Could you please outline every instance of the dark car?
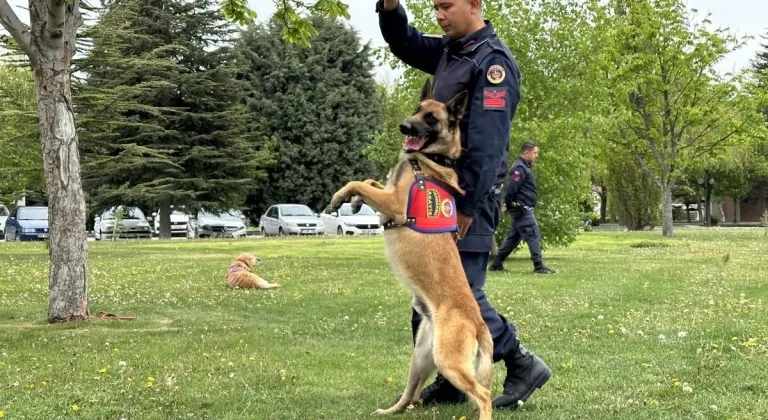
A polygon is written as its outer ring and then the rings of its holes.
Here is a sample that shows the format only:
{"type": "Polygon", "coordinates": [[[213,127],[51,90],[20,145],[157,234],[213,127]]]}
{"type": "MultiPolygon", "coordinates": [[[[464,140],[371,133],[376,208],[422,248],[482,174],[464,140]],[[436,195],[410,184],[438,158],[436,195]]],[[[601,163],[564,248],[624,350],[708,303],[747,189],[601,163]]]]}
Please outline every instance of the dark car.
{"type": "Polygon", "coordinates": [[[10,241],[15,240],[19,241],[42,240],[48,237],[49,232],[48,221],[48,207],[38,206],[20,206],[11,211],[5,225],[5,237],[6,241],[10,241]]]}

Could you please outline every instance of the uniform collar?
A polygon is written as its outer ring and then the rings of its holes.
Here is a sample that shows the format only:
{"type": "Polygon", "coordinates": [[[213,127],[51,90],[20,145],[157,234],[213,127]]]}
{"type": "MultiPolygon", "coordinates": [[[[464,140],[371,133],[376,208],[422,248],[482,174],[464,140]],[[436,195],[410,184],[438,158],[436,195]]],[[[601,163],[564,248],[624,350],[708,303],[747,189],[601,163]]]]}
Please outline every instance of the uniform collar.
{"type": "Polygon", "coordinates": [[[519,156],[518,159],[520,161],[526,166],[529,168],[532,168],[532,164],[521,156],[519,156]]]}
{"type": "Polygon", "coordinates": [[[495,32],[492,23],[486,19],[485,21],[485,26],[475,32],[457,40],[452,40],[449,45],[449,49],[453,52],[464,54],[469,53],[495,35],[495,32]]]}

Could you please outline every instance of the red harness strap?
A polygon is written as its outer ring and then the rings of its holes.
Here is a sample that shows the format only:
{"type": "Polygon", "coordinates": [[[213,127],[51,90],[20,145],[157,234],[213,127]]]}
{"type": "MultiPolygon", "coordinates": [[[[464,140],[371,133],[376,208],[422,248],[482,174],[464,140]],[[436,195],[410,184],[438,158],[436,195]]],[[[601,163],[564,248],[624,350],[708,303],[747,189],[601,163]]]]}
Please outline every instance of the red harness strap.
{"type": "MultiPolygon", "coordinates": [[[[405,226],[422,233],[441,233],[457,231],[457,220],[454,196],[446,188],[436,181],[425,178],[416,160],[409,160],[416,175],[416,179],[410,188],[406,215],[407,219],[405,226]]],[[[383,228],[388,229],[400,226],[390,221],[383,228]]]]}

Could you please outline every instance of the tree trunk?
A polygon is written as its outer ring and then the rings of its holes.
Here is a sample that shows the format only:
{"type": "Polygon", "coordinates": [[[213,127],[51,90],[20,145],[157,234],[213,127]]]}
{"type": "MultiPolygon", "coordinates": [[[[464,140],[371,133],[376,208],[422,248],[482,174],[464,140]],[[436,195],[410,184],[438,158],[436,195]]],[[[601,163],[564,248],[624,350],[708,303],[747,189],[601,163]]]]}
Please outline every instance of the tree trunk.
{"type": "Polygon", "coordinates": [[[662,232],[664,237],[672,237],[674,233],[673,230],[672,196],[672,186],[668,183],[664,182],[661,186],[662,192],[662,209],[663,213],[662,218],[662,232]]]}
{"type": "Polygon", "coordinates": [[[602,224],[606,223],[607,201],[607,187],[605,186],[601,186],[601,200],[600,221],[602,224]]]}
{"type": "Polygon", "coordinates": [[[709,184],[706,188],[705,205],[705,226],[710,227],[711,227],[711,196],[712,190],[709,186],[709,184]]]}
{"type": "Polygon", "coordinates": [[[734,207],[734,221],[733,219],[734,224],[738,224],[740,221],[740,199],[732,199],[734,207]]]}
{"type": "Polygon", "coordinates": [[[698,219],[700,222],[704,220],[703,212],[702,207],[702,197],[700,193],[700,192],[696,194],[697,202],[697,211],[698,219]]]}
{"type": "Polygon", "coordinates": [[[166,239],[171,238],[171,208],[170,199],[165,198],[160,201],[160,211],[158,216],[160,217],[159,224],[159,232],[160,238],[164,238],[166,239]]]}
{"type": "MultiPolygon", "coordinates": [[[[75,51],[75,25],[67,21],[62,32],[53,38],[44,37],[37,45],[38,56],[32,61],[39,63],[35,68],[36,89],[43,160],[43,167],[49,205],[50,262],[49,281],[49,322],[63,322],[86,319],[89,315],[88,300],[86,213],[84,195],[81,182],[79,149],[71,97],[70,72],[70,60],[75,51]]],[[[47,16],[45,2],[36,1],[34,11],[30,13],[34,30],[43,33],[47,16]]]]}
{"type": "Polygon", "coordinates": [[[760,210],[760,215],[764,214],[766,210],[766,197],[768,194],[768,185],[764,185],[760,190],[760,195],[758,201],[758,206],[760,210]]]}

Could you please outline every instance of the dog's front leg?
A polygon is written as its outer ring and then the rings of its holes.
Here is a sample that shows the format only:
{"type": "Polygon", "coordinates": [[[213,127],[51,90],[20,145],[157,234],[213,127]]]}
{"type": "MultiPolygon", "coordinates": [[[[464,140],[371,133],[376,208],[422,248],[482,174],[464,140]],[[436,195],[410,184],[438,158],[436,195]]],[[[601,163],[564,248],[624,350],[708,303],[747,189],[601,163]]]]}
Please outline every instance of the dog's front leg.
{"type": "Polygon", "coordinates": [[[397,195],[395,190],[388,190],[380,189],[359,181],[352,181],[336,193],[333,198],[331,204],[331,210],[334,211],[338,210],[342,204],[352,197],[358,195],[367,203],[372,207],[376,209],[384,215],[389,217],[397,223],[405,223],[406,219],[405,212],[405,206],[397,195]]]}
{"type": "MultiPolygon", "coordinates": [[[[356,214],[361,210],[362,206],[365,201],[363,197],[359,195],[354,195],[350,201],[353,214],[356,214]]],[[[369,180],[363,181],[363,183],[371,186],[378,189],[384,189],[384,186],[377,181],[372,179],[367,179],[369,180]]],[[[366,203],[370,206],[372,204],[366,203]]],[[[375,210],[380,210],[375,208],[375,210]]]]}

